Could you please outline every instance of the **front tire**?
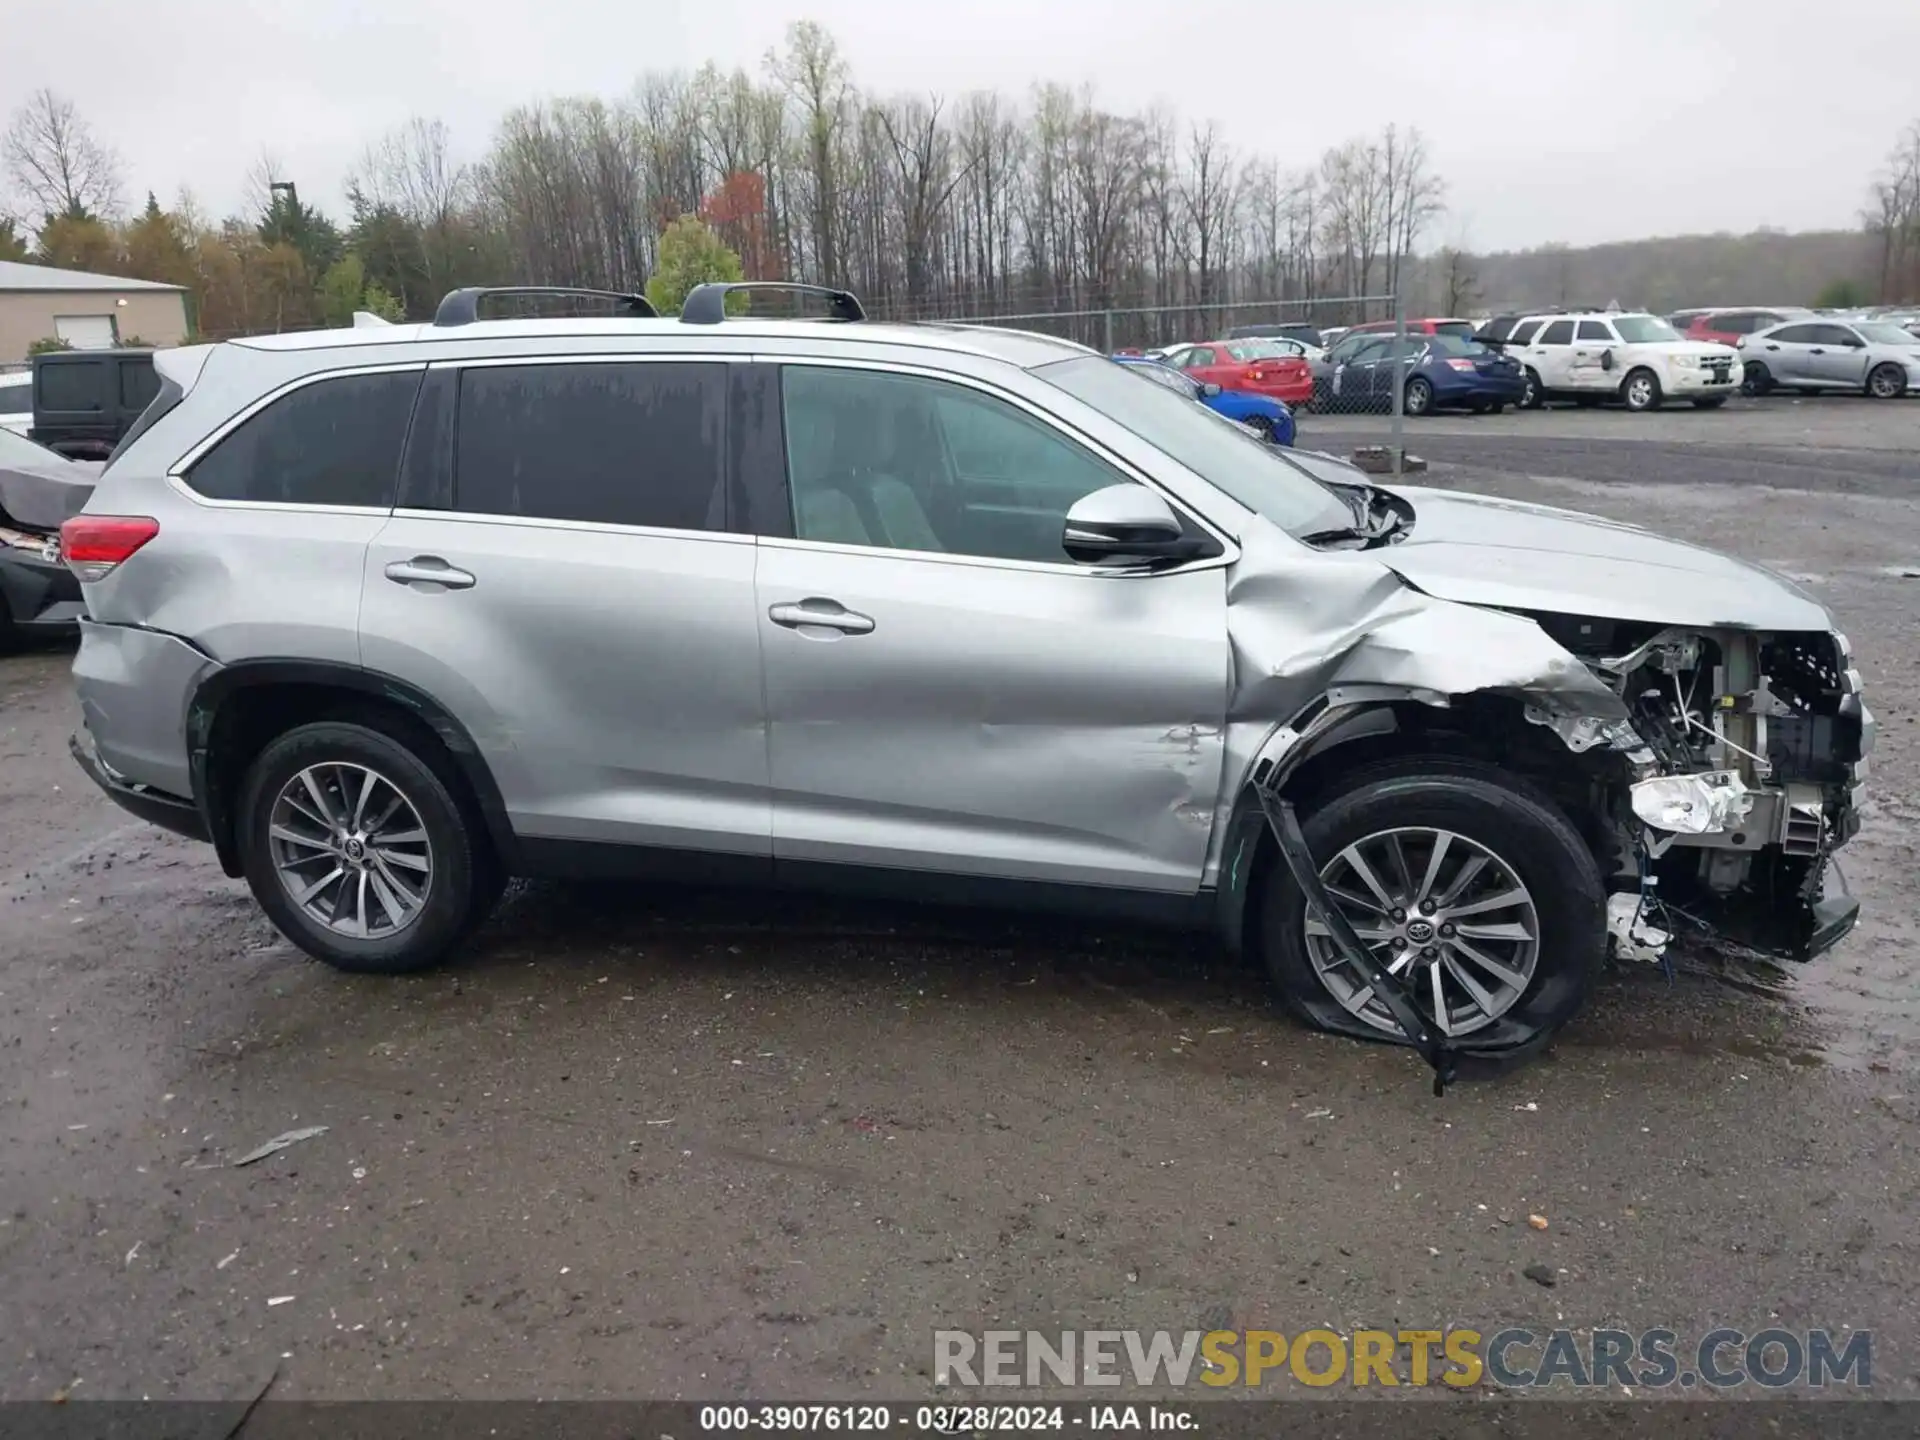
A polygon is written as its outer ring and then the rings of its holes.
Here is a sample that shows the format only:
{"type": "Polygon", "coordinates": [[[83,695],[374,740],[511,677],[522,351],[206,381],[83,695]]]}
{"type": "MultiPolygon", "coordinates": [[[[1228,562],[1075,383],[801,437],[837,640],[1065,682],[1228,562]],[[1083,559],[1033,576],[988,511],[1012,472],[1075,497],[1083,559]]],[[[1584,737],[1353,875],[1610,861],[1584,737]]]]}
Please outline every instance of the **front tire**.
{"type": "MultiPolygon", "coordinates": [[[[1594,855],[1557,804],[1532,786],[1495,766],[1440,757],[1419,757],[1362,769],[1302,819],[1303,835],[1337,901],[1384,964],[1413,975],[1413,1002],[1431,1021],[1445,1009],[1443,1031],[1474,1046],[1536,1049],[1582,1007],[1602,966],[1605,950],[1605,890],[1594,855]]],[[[1311,1025],[1363,1038],[1403,1040],[1397,1025],[1308,913],[1304,896],[1276,855],[1262,898],[1262,951],[1281,1002],[1311,1025]]]]}
{"type": "Polygon", "coordinates": [[[1877,399],[1894,399],[1904,394],[1907,388],[1907,376],[1900,366],[1888,363],[1876,367],[1869,375],[1866,387],[1867,395],[1877,399]]]}
{"type": "Polygon", "coordinates": [[[1272,419],[1265,415],[1256,414],[1248,417],[1244,423],[1258,433],[1261,440],[1265,443],[1272,443],[1274,439],[1274,425],[1272,419]]]}
{"type": "Polygon", "coordinates": [[[1622,401],[1628,410],[1637,413],[1643,413],[1660,409],[1663,399],[1660,383],[1653,371],[1642,367],[1630,372],[1622,383],[1620,392],[1622,401]]]}
{"type": "Polygon", "coordinates": [[[482,918],[498,892],[484,838],[473,835],[460,805],[436,769],[400,739],[362,724],[328,720],[298,727],[270,742],[249,768],[239,812],[239,846],[245,875],[258,903],[285,937],[315,959],[349,972],[395,974],[419,971],[438,962],[482,918]]]}

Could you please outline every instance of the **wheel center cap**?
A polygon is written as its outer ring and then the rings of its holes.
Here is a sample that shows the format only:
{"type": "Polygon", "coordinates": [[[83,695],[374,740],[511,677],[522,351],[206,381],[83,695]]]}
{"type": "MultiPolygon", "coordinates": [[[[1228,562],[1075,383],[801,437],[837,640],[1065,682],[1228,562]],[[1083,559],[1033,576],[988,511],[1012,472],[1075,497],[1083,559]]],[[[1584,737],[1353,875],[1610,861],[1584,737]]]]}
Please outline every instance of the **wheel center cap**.
{"type": "Polygon", "coordinates": [[[1435,938],[1436,930],[1432,923],[1422,918],[1407,922],[1406,931],[1407,939],[1416,944],[1427,944],[1435,938]]]}
{"type": "Polygon", "coordinates": [[[365,852],[365,847],[362,841],[357,838],[349,838],[345,843],[343,849],[346,859],[357,862],[364,858],[365,852]]]}

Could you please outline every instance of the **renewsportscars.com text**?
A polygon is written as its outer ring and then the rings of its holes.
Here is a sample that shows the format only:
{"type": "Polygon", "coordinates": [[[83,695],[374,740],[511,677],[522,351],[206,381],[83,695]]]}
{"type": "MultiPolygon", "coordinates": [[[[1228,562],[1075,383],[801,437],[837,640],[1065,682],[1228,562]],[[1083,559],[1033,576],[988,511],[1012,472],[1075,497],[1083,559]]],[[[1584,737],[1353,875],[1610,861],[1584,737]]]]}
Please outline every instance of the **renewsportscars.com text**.
{"type": "Polygon", "coordinates": [[[1627,1389],[1872,1386],[1872,1338],[1867,1330],[1714,1329],[1692,1340],[1664,1327],[1636,1333],[1621,1329],[1507,1328],[1489,1333],[1461,1326],[1444,1329],[1271,1331],[935,1331],[933,1375],[937,1384],[952,1386],[1022,1386],[1257,1387],[1296,1384],[1314,1387],[1477,1386],[1627,1389]]]}

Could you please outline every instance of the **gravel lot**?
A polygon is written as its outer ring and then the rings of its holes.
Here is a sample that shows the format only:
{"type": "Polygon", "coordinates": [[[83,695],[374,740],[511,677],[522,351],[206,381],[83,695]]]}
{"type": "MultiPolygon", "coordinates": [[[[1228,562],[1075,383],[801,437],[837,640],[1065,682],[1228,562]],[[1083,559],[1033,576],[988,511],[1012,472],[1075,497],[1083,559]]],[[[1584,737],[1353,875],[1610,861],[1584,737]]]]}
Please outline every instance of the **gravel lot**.
{"type": "MultiPolygon", "coordinates": [[[[1788,974],[1689,956],[1673,986],[1653,971],[1618,974],[1544,1061],[1511,1078],[1431,1098],[1420,1062],[1400,1051],[1310,1035],[1271,1012],[1259,981],[1178,939],[975,916],[622,889],[521,886],[459,967],[402,981],[341,977],[296,955],[202,849],[138,824],[97,796],[63,750],[75,713],[64,651],[0,660],[0,1336],[0,1397],[250,1397],[278,1367],[277,1397],[912,1397],[928,1395],[933,1328],[1621,1325],[1872,1328],[1876,1393],[1920,1396],[1920,936],[1914,907],[1920,752],[1920,405],[1786,400],[1643,417],[1582,410],[1409,423],[1435,483],[1589,509],[1698,539],[1796,574],[1832,604],[1853,640],[1883,724],[1870,819],[1845,864],[1867,916],[1836,954],[1788,974]],[[328,1132],[245,1169],[222,1165],[282,1131],[316,1124],[328,1132]]],[[[1303,443],[1341,448],[1383,435],[1385,421],[1305,417],[1303,443]]]]}

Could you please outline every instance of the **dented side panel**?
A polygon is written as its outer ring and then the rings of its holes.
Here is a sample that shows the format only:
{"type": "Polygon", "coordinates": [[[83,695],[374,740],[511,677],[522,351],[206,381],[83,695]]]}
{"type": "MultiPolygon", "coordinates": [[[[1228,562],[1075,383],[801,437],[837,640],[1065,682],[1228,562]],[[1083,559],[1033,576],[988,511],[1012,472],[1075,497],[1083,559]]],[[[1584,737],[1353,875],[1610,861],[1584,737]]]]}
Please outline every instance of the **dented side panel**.
{"type": "Polygon", "coordinates": [[[762,540],[757,585],[768,705],[775,859],[885,865],[957,874],[1193,894],[1199,887],[1220,796],[1229,669],[1224,571],[1218,567],[1164,575],[1104,575],[1058,567],[1019,566],[762,540]],[[874,622],[864,635],[773,623],[767,611],[824,595],[874,622]]]}
{"type": "MultiPolygon", "coordinates": [[[[1434,598],[1412,588],[1368,552],[1310,552],[1258,520],[1241,533],[1242,555],[1228,576],[1227,623],[1234,658],[1219,812],[1230,815],[1261,755],[1282,759],[1287,723],[1318,699],[1408,700],[1444,707],[1456,696],[1483,692],[1509,696],[1548,716],[1583,717],[1605,724],[1627,718],[1620,698],[1530,618],[1434,598]]],[[[1227,837],[1223,825],[1208,858],[1207,882],[1218,884],[1227,837]]]]}
{"type": "Polygon", "coordinates": [[[80,620],[81,643],[73,665],[86,727],[92,736],[98,756],[113,773],[181,798],[192,796],[186,726],[188,702],[204,676],[220,667],[205,654],[177,637],[150,629],[80,620]]]}

